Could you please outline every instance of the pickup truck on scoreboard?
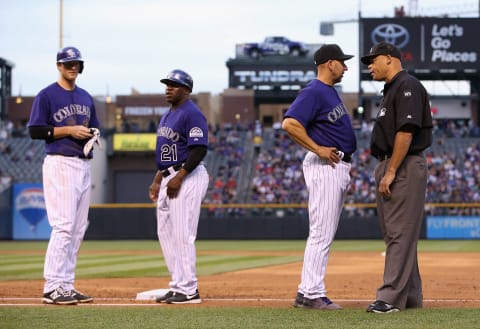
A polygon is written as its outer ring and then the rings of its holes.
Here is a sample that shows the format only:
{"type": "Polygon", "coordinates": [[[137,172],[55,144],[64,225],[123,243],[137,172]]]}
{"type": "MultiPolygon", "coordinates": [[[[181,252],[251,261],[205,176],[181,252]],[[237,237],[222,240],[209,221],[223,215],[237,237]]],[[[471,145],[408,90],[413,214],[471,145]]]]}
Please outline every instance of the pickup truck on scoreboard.
{"type": "Polygon", "coordinates": [[[247,43],[243,44],[243,48],[244,54],[249,56],[253,58],[257,58],[262,56],[275,55],[280,55],[303,56],[308,53],[309,49],[304,43],[296,41],[289,40],[288,38],[281,36],[273,36],[271,37],[266,37],[264,41],[260,43],[247,43]]]}

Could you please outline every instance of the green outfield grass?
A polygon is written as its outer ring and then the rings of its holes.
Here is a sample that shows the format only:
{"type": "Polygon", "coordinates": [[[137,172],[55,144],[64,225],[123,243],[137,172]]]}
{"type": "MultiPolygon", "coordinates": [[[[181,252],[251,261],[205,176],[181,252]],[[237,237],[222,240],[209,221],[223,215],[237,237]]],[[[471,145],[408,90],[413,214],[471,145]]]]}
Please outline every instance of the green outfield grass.
{"type": "MultiPolygon", "coordinates": [[[[460,309],[430,308],[385,315],[369,314],[363,309],[348,309],[332,312],[326,312],[288,308],[275,308],[263,307],[251,308],[152,305],[148,306],[99,306],[94,304],[71,307],[43,306],[0,306],[0,328],[170,328],[276,328],[332,328],[353,329],[412,328],[425,329],[480,328],[480,309],[460,309]]],[[[151,276],[168,275],[161,254],[157,241],[129,240],[125,241],[84,241],[80,253],[76,278],[151,276]]],[[[283,241],[206,241],[197,241],[198,257],[198,275],[206,275],[256,267],[302,261],[305,240],[283,241]],[[276,251],[274,255],[262,255],[260,251],[276,251]],[[291,255],[290,251],[298,251],[298,255],[291,255]]],[[[0,281],[42,279],[44,254],[47,246],[47,241],[0,241],[0,281]]],[[[480,240],[440,240],[436,241],[419,241],[419,252],[480,252],[480,240]]],[[[381,240],[340,240],[333,243],[333,251],[384,251],[384,245],[381,240]]]]}
{"type": "MultiPolygon", "coordinates": [[[[168,275],[157,241],[132,240],[122,241],[84,241],[80,252],[76,274],[77,278],[97,278],[157,276],[168,275]]],[[[302,240],[272,241],[242,240],[225,241],[221,240],[199,240],[197,244],[198,255],[197,262],[197,271],[199,275],[208,275],[250,268],[301,261],[303,257],[302,253],[306,242],[302,240]],[[275,251],[280,253],[274,256],[270,255],[235,253],[239,251],[275,251]],[[299,251],[298,255],[282,255],[281,251],[299,251]],[[209,254],[208,251],[224,251],[219,254],[209,254]]],[[[10,254],[3,254],[0,260],[0,280],[13,280],[42,279],[44,255],[47,245],[47,241],[0,241],[0,251],[14,251],[10,254]]],[[[422,240],[419,245],[419,252],[431,252],[435,251],[448,252],[467,252],[480,251],[480,240],[437,240],[432,241],[422,240]]],[[[333,243],[332,251],[380,251],[384,250],[383,240],[340,240],[333,243]]]]}
{"type": "Polygon", "coordinates": [[[222,307],[214,308],[173,306],[123,307],[97,307],[93,306],[47,307],[0,307],[0,325],[2,329],[25,328],[45,329],[58,328],[103,328],[108,329],[187,328],[204,329],[209,328],[224,329],[253,329],[257,328],[268,329],[317,328],[334,329],[446,329],[459,328],[472,329],[479,328],[480,318],[480,313],[478,309],[430,309],[412,310],[391,314],[371,314],[359,309],[351,309],[331,312],[286,308],[242,308],[222,307]]]}

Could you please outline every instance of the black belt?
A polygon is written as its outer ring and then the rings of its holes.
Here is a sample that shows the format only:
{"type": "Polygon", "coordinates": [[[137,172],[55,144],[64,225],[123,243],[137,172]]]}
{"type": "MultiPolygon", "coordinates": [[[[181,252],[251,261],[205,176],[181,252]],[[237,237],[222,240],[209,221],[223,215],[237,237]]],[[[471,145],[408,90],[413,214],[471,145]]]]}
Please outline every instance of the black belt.
{"type": "Polygon", "coordinates": [[[343,158],[341,160],[347,163],[350,163],[352,159],[351,155],[348,154],[344,154],[343,158]]]}
{"type": "Polygon", "coordinates": [[[75,157],[84,160],[89,160],[93,158],[93,156],[87,157],[86,157],[83,155],[71,155],[56,153],[47,153],[47,155],[58,156],[71,157],[75,157]]]}
{"type": "MultiPolygon", "coordinates": [[[[375,157],[381,161],[387,160],[387,159],[391,158],[392,154],[381,154],[375,157]]],[[[416,152],[411,152],[407,153],[407,156],[421,156],[423,155],[423,151],[414,151],[416,152]]]]}
{"type": "Polygon", "coordinates": [[[175,173],[173,172],[178,172],[183,166],[183,164],[178,164],[170,167],[161,171],[163,177],[168,177],[169,175],[175,173]]]}

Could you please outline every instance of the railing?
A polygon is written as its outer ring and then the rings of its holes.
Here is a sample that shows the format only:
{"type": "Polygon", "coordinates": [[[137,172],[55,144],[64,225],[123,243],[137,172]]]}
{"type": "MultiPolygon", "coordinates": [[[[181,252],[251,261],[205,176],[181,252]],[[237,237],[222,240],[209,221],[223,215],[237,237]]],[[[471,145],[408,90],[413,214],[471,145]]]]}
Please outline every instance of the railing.
{"type": "MultiPolygon", "coordinates": [[[[270,208],[274,209],[291,208],[306,208],[308,207],[307,203],[289,204],[280,204],[268,203],[256,204],[234,203],[225,204],[205,203],[200,207],[205,208],[243,208],[247,209],[252,208],[270,208]]],[[[157,205],[153,203],[114,203],[96,204],[92,204],[90,208],[153,208],[157,205]]],[[[425,208],[480,208],[480,203],[425,203],[425,208]]],[[[348,207],[357,208],[376,208],[376,203],[350,203],[344,204],[344,208],[348,207]]]]}
{"type": "MultiPolygon", "coordinates": [[[[220,210],[220,214],[215,214],[222,216],[225,209],[228,210],[228,214],[235,214],[238,218],[245,214],[241,211],[249,210],[262,211],[265,213],[274,215],[274,210],[283,210],[287,209],[291,211],[296,209],[301,211],[301,215],[305,214],[308,207],[307,203],[291,204],[265,204],[203,204],[202,208],[206,209],[214,214],[220,210]]],[[[480,216],[480,203],[425,203],[424,207],[426,216],[437,215],[460,216],[480,216]]],[[[343,207],[343,215],[350,217],[361,216],[370,217],[376,215],[376,203],[345,203],[343,207]]],[[[282,212],[280,216],[284,215],[282,212]]]]}

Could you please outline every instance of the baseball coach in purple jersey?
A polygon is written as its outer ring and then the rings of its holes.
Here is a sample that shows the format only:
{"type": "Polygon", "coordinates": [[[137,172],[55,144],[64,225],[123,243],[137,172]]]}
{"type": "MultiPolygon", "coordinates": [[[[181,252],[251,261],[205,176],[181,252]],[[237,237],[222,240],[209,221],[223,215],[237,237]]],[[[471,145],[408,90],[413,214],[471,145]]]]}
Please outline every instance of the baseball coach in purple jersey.
{"type": "Polygon", "coordinates": [[[354,56],[344,54],[341,48],[335,44],[326,44],[315,52],[314,59],[317,66],[317,78],[311,81],[298,95],[285,114],[282,127],[290,136],[293,140],[308,151],[303,162],[303,170],[307,188],[309,193],[308,203],[309,219],[309,234],[306,244],[301,280],[294,303],[294,307],[299,307],[323,310],[336,310],[342,308],[327,297],[325,283],[325,277],[330,248],[337,230],[346,192],[350,182],[351,156],[356,150],[356,139],[348,110],[342,101],[334,85],[342,80],[344,72],[348,69],[345,61],[354,56]]]}
{"type": "Polygon", "coordinates": [[[208,173],[202,161],[207,152],[208,140],[208,128],[206,119],[198,107],[190,98],[193,87],[193,81],[190,75],[184,71],[176,69],[169,73],[161,82],[166,85],[166,99],[171,105],[170,109],[162,116],[157,130],[156,157],[157,171],[152,183],[149,188],[149,196],[151,200],[157,203],[157,233],[165,261],[171,277],[169,285],[169,291],[163,296],[156,298],[156,302],[174,304],[201,303],[196,274],[196,252],[195,243],[202,201],[205,197],[209,181],[208,173]]]}
{"type": "Polygon", "coordinates": [[[74,289],[74,283],[77,255],[87,227],[91,190],[91,175],[90,160],[93,156],[93,150],[86,145],[99,135],[99,125],[93,99],[89,93],[76,85],[76,79],[83,70],[84,64],[80,51],[74,47],[66,47],[58,51],[57,56],[58,81],[40,91],[34,100],[31,115],[27,125],[32,139],[44,139],[46,154],[42,167],[43,187],[47,216],[52,230],[45,258],[44,275],[45,280],[43,302],[50,304],[71,304],[89,302],[94,299],[74,289]]]}

